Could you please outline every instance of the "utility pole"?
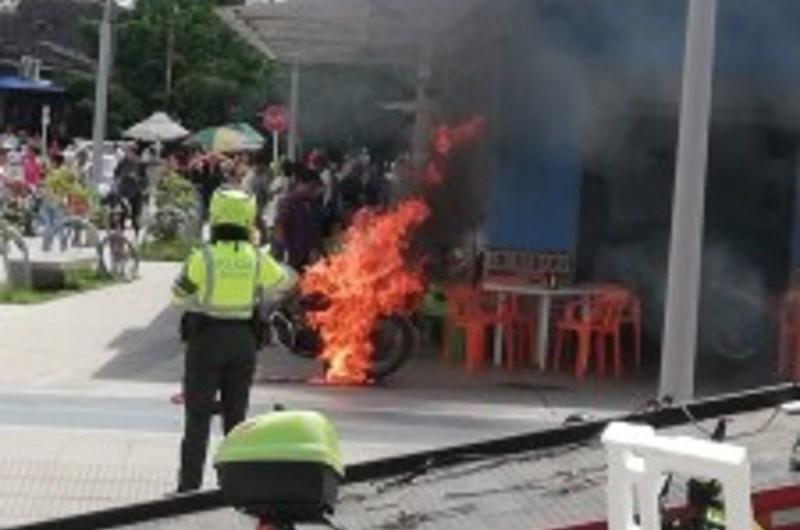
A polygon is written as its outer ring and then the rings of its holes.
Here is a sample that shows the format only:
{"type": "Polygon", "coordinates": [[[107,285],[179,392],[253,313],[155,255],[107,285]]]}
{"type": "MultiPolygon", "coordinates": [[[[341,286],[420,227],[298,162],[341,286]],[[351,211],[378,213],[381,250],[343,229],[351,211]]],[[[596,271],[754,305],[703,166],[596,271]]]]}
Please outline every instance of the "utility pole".
{"type": "Polygon", "coordinates": [[[300,81],[300,69],[299,60],[294,60],[291,66],[290,87],[289,131],[288,136],[287,156],[290,161],[297,161],[298,152],[299,126],[300,81]]]}
{"type": "Polygon", "coordinates": [[[709,133],[712,107],[712,90],[717,10],[717,0],[689,0],[688,7],[679,135],[673,207],[664,330],[660,376],[659,395],[680,401],[689,400],[694,396],[694,385],[697,343],[698,312],[700,288],[709,133]]]}
{"type": "Polygon", "coordinates": [[[176,0],[172,0],[172,8],[167,28],[166,59],[165,84],[165,90],[167,105],[170,106],[171,102],[174,71],[173,73],[174,64],[175,42],[175,22],[178,16],[179,8],[176,0]]]}
{"type": "Polygon", "coordinates": [[[93,134],[92,182],[95,186],[101,182],[103,175],[103,147],[106,131],[108,93],[111,65],[112,28],[114,12],[114,0],[105,0],[104,10],[99,32],[99,45],[94,115],[93,134]]]}

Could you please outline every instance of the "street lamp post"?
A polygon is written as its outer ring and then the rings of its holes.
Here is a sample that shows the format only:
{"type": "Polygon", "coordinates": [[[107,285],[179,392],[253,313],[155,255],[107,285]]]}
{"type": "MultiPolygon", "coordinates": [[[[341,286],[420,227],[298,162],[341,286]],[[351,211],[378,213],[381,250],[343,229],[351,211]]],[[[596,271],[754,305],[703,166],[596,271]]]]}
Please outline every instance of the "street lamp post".
{"type": "Polygon", "coordinates": [[[681,400],[693,398],[697,342],[697,335],[704,215],[705,189],[707,166],[709,133],[712,105],[712,89],[717,7],[717,0],[689,0],[688,7],[681,108],[672,221],[663,345],[661,363],[659,396],[681,400]]]}
{"type": "Polygon", "coordinates": [[[109,79],[110,79],[111,57],[112,23],[114,11],[114,0],[105,0],[103,15],[99,32],[99,46],[98,59],[93,130],[93,145],[92,180],[95,185],[101,183],[103,170],[103,143],[105,139],[106,129],[109,79]]]}

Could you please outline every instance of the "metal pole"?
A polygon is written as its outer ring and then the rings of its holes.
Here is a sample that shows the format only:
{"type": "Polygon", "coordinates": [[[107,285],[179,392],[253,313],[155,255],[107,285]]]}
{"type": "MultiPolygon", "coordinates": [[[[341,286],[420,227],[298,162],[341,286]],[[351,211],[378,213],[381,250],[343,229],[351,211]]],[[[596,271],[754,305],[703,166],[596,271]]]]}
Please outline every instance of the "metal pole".
{"type": "Polygon", "coordinates": [[[299,132],[298,129],[300,78],[300,71],[299,62],[295,61],[292,65],[290,85],[290,109],[289,124],[288,151],[287,155],[290,161],[297,161],[297,152],[299,132]]]}
{"type": "Polygon", "coordinates": [[[279,155],[279,141],[280,137],[278,131],[272,131],[272,142],[273,146],[272,157],[272,161],[277,164],[279,155]]]}
{"type": "Polygon", "coordinates": [[[111,48],[113,5],[113,0],[106,0],[99,35],[99,52],[96,85],[94,120],[93,129],[93,157],[91,178],[94,186],[101,182],[103,173],[103,143],[105,139],[107,114],[107,104],[108,88],[111,65],[111,48]]]}
{"type": "Polygon", "coordinates": [[[42,154],[45,160],[49,160],[49,143],[48,132],[51,119],[51,110],[49,105],[42,105],[41,127],[42,147],[42,154]]]}
{"type": "Polygon", "coordinates": [[[688,6],[682,96],[671,235],[664,330],[661,364],[659,394],[663,397],[669,396],[677,400],[687,400],[693,397],[697,341],[697,323],[701,270],[705,192],[712,96],[712,87],[716,24],[717,0],[690,0],[688,6]]]}
{"type": "Polygon", "coordinates": [[[165,90],[168,108],[171,104],[172,91],[173,81],[174,49],[175,47],[175,23],[178,13],[178,5],[173,0],[173,4],[167,29],[166,64],[165,79],[165,90]]]}

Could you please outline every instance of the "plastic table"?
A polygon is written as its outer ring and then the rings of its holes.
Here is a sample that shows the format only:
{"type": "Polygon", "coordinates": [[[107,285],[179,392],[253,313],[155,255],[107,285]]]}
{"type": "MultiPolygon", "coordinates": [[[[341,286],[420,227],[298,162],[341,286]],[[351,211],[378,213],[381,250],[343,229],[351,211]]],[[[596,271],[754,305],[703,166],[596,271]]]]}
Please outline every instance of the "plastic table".
{"type": "MultiPolygon", "coordinates": [[[[538,325],[536,343],[537,364],[541,371],[545,371],[547,367],[547,360],[550,326],[550,320],[552,300],[558,297],[583,297],[586,301],[591,292],[590,286],[568,286],[556,288],[549,288],[545,286],[534,284],[529,285],[509,282],[504,282],[500,280],[493,280],[482,283],[483,290],[497,293],[501,296],[500,303],[504,302],[505,297],[512,295],[536,297],[538,301],[538,325]]],[[[498,366],[502,364],[502,349],[503,331],[502,326],[497,326],[495,330],[493,349],[494,364],[498,366]]]]}

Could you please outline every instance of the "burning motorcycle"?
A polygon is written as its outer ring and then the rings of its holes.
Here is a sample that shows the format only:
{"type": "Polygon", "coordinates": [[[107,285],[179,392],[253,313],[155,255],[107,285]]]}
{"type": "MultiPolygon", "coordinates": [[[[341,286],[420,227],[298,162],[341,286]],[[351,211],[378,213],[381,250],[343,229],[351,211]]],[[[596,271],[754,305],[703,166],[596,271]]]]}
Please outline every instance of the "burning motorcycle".
{"type": "MultiPolygon", "coordinates": [[[[327,301],[322,295],[304,296],[295,294],[283,300],[276,306],[268,317],[273,339],[293,354],[308,359],[319,359],[323,350],[323,342],[318,332],[310,325],[308,317],[312,312],[324,310],[327,306],[327,301]]],[[[408,317],[401,315],[391,315],[379,319],[371,335],[373,349],[368,376],[370,382],[380,382],[396,372],[407,362],[417,347],[416,329],[408,317]]],[[[322,365],[327,373],[328,365],[322,365]]]]}

